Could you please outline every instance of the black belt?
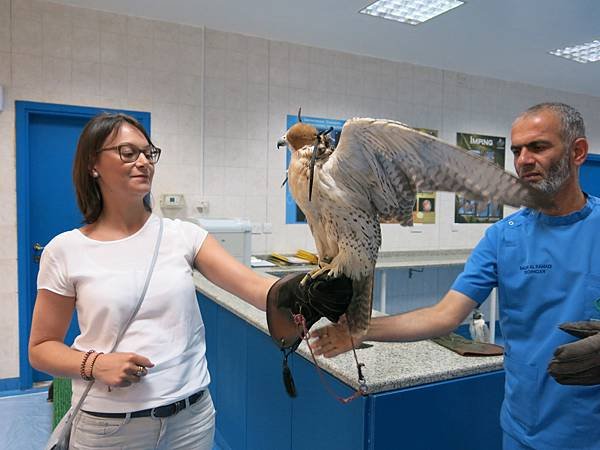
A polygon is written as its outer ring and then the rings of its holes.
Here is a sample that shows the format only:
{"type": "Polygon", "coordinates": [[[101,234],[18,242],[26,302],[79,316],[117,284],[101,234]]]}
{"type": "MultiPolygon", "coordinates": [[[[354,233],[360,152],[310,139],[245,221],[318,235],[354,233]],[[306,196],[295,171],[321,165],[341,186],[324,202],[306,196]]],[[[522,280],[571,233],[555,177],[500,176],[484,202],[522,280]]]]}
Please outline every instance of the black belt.
{"type": "MultiPolygon", "coordinates": [[[[148,417],[165,418],[176,414],[187,407],[186,402],[187,399],[190,406],[200,400],[203,397],[205,390],[196,393],[185,399],[180,400],[170,404],[154,408],[136,411],[129,413],[131,418],[148,417]]],[[[96,417],[109,418],[125,418],[128,413],[106,413],[102,412],[82,411],[88,414],[96,417]]]]}

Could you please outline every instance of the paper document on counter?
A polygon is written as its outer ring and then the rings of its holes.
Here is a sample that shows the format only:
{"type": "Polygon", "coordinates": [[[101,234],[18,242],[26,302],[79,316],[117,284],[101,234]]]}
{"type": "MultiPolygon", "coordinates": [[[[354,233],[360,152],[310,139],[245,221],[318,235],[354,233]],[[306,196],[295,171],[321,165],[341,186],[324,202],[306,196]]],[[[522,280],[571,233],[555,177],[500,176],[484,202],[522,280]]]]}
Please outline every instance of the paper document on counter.
{"type": "Polygon", "coordinates": [[[251,267],[273,267],[277,265],[273,263],[268,261],[251,256],[251,267]]]}

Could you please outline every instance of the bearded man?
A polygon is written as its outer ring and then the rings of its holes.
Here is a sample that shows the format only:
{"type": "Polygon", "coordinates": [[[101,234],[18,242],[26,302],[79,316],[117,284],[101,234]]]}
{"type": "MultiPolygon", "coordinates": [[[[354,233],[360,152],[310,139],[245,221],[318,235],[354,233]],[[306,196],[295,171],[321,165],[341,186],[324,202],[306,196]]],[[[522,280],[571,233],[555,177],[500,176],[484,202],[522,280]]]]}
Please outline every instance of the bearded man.
{"type": "MultiPolygon", "coordinates": [[[[499,319],[505,346],[505,395],[500,416],[504,450],[561,449],[598,450],[600,443],[600,270],[600,199],[584,193],[579,185],[579,169],[587,157],[588,145],[582,116],[570,106],[558,103],[545,103],[531,107],[513,122],[511,137],[515,169],[521,179],[552,195],[555,205],[543,210],[522,209],[489,227],[450,290],[437,305],[402,314],[372,319],[366,334],[354,336],[354,345],[366,340],[385,341],[414,341],[447,334],[460,325],[488,296],[493,288],[498,288],[499,319]]],[[[352,348],[346,326],[335,324],[313,331],[311,345],[315,353],[331,357],[352,348]]]]}

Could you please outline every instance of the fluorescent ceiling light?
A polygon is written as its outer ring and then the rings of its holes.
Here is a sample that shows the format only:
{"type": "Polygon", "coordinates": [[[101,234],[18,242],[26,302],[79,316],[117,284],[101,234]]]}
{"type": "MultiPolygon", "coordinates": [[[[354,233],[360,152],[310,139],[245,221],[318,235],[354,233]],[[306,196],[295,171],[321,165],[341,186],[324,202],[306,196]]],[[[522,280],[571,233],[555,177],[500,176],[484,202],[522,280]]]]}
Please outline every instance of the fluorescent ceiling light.
{"type": "Polygon", "coordinates": [[[600,61],[600,40],[595,40],[591,42],[555,50],[548,52],[551,54],[576,61],[577,62],[582,63],[595,62],[600,61]]]}
{"type": "Polygon", "coordinates": [[[457,7],[462,5],[465,1],[455,0],[378,0],[359,11],[361,13],[380,17],[413,25],[417,25],[457,7]]]}

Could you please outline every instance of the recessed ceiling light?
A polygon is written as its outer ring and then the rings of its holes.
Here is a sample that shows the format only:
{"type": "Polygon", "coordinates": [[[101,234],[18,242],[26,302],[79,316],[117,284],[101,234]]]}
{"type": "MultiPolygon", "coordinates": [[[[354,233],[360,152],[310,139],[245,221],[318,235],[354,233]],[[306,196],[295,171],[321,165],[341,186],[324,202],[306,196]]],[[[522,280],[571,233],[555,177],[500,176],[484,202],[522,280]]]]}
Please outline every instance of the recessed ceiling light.
{"type": "Polygon", "coordinates": [[[600,61],[600,40],[595,40],[591,42],[555,50],[548,52],[551,54],[575,61],[581,63],[595,62],[600,61]]]}
{"type": "Polygon", "coordinates": [[[361,13],[380,17],[405,23],[412,25],[417,25],[457,7],[465,3],[464,1],[456,0],[378,0],[359,11],[361,13]]]}

